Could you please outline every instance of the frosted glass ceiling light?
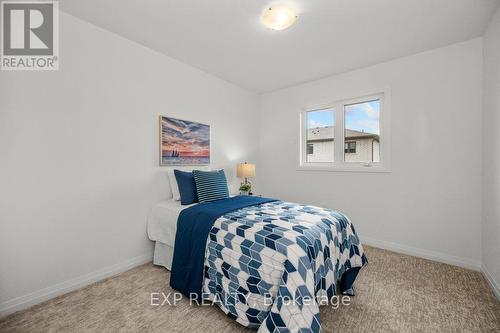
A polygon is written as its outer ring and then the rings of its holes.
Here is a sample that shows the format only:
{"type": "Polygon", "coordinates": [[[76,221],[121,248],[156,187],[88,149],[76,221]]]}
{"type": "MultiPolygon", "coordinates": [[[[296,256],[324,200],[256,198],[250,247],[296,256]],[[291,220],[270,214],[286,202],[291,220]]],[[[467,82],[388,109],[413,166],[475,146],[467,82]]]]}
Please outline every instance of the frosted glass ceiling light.
{"type": "Polygon", "coordinates": [[[283,30],[291,26],[295,22],[298,17],[297,13],[291,8],[286,5],[280,4],[282,5],[273,5],[265,9],[263,13],[261,18],[261,22],[267,27],[273,30],[283,30]]]}

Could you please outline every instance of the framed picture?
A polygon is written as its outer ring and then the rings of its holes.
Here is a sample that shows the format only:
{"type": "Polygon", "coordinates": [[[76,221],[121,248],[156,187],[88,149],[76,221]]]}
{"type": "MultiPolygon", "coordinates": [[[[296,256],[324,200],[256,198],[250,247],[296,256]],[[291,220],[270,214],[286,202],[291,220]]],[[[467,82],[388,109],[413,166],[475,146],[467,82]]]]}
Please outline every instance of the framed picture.
{"type": "Polygon", "coordinates": [[[160,166],[185,165],[208,165],[210,162],[210,126],[205,124],[168,117],[160,116],[160,166]]]}

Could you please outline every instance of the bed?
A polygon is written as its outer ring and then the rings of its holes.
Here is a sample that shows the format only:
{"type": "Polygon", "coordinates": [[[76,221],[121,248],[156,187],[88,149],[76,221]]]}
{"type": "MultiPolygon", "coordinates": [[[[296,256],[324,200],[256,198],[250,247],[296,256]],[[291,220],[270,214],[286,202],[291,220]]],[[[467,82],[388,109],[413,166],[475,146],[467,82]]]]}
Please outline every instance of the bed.
{"type": "Polygon", "coordinates": [[[147,223],[147,232],[150,240],[154,241],[154,252],[153,263],[171,270],[174,250],[175,238],[177,227],[178,216],[183,209],[193,206],[194,205],[188,205],[182,206],[179,201],[168,199],[157,203],[151,210],[148,216],[147,223]]]}
{"type": "Polygon", "coordinates": [[[193,301],[210,300],[217,304],[228,316],[247,327],[258,328],[260,332],[320,332],[319,306],[327,303],[338,292],[352,294],[352,285],[361,267],[368,263],[353,226],[345,216],[338,212],[318,207],[285,202],[273,199],[247,196],[237,196],[231,198],[185,207],[174,201],[160,203],[152,211],[148,220],[148,235],[155,243],[154,263],[171,269],[170,285],[193,301]]]}

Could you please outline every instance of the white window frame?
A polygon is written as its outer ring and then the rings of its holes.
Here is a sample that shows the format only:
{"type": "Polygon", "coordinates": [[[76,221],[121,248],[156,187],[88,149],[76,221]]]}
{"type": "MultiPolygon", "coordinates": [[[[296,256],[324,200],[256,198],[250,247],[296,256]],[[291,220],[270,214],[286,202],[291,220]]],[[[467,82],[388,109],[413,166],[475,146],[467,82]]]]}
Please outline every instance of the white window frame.
{"type": "Polygon", "coordinates": [[[391,172],[390,163],[391,159],[390,152],[390,93],[388,89],[384,89],[374,93],[363,94],[361,97],[340,99],[334,102],[311,106],[303,108],[300,114],[300,153],[298,170],[309,171],[330,171],[353,172],[391,172]],[[380,162],[374,163],[352,162],[344,162],[344,155],[345,140],[344,129],[344,106],[347,105],[372,101],[375,100],[380,100],[380,114],[379,118],[380,134],[380,162]],[[324,110],[326,109],[334,109],[334,162],[307,162],[307,112],[324,110]]]}

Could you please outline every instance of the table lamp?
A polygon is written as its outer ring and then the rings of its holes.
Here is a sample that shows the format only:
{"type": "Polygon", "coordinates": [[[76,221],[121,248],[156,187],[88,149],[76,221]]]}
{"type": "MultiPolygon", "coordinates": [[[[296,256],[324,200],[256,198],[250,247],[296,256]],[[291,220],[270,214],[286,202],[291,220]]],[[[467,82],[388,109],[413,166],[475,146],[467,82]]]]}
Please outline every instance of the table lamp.
{"type": "Polygon", "coordinates": [[[240,188],[240,191],[245,192],[249,192],[250,195],[251,193],[251,184],[248,180],[248,178],[254,178],[255,176],[255,164],[253,164],[245,162],[246,163],[239,163],[237,166],[237,177],[246,179],[245,180],[245,181],[240,188]]]}

